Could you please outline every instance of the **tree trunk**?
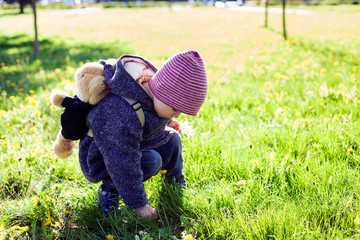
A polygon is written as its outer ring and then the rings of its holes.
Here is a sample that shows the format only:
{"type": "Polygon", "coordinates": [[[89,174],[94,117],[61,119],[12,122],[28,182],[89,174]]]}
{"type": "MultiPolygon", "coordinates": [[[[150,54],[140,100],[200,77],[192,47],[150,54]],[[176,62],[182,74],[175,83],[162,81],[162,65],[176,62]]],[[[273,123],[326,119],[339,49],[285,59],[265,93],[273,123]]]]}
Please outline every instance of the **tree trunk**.
{"type": "Polygon", "coordinates": [[[267,28],[268,28],[268,10],[269,0],[265,0],[265,20],[264,27],[267,28]]]}
{"type": "Polygon", "coordinates": [[[32,0],[32,5],[34,17],[34,29],[35,33],[34,48],[34,54],[37,58],[39,55],[39,43],[38,39],[37,22],[36,5],[36,0],[32,0]]]}
{"type": "Polygon", "coordinates": [[[282,18],[283,22],[282,20],[283,26],[283,36],[285,40],[287,40],[286,25],[286,0],[282,0],[283,15],[282,18]]]}
{"type": "Polygon", "coordinates": [[[24,12],[24,7],[26,3],[25,4],[25,0],[21,0],[19,1],[20,9],[20,14],[23,14],[24,12]]]}

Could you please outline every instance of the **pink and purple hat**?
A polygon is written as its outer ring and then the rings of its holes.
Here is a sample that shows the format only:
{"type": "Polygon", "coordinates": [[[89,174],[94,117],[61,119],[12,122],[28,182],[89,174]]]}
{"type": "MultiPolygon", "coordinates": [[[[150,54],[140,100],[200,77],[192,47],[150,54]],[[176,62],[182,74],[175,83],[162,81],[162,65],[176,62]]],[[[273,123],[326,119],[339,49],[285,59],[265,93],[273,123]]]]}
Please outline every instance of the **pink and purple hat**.
{"type": "Polygon", "coordinates": [[[149,83],[149,86],[154,95],[161,101],[166,104],[181,112],[192,116],[196,116],[205,100],[207,93],[207,77],[205,65],[203,60],[198,52],[194,50],[190,50],[181,52],[168,59],[163,65],[155,74],[149,83]]]}

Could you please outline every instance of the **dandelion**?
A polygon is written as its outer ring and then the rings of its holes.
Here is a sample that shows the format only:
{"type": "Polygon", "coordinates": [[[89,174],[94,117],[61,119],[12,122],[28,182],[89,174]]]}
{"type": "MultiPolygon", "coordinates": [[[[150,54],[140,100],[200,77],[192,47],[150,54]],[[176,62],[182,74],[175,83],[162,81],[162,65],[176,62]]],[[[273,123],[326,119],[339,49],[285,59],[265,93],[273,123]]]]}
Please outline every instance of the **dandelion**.
{"type": "Polygon", "coordinates": [[[283,112],[284,114],[285,109],[284,109],[282,107],[278,108],[275,112],[275,116],[276,120],[283,112]]]}
{"type": "Polygon", "coordinates": [[[6,139],[7,137],[7,135],[2,135],[0,138],[2,139],[6,139]]]}
{"type": "Polygon", "coordinates": [[[47,214],[47,219],[48,221],[44,223],[44,226],[47,226],[51,224],[51,218],[50,211],[48,211],[47,214]]]}
{"type": "Polygon", "coordinates": [[[162,176],[163,175],[167,173],[167,170],[159,170],[159,172],[162,176]]]}
{"type": "Polygon", "coordinates": [[[9,229],[11,232],[18,231],[19,231],[20,234],[22,234],[27,231],[28,231],[29,227],[29,226],[22,227],[18,226],[14,226],[9,229]]]}
{"type": "Polygon", "coordinates": [[[51,220],[50,220],[46,222],[45,221],[44,226],[47,226],[51,224],[51,220]]]}
{"type": "Polygon", "coordinates": [[[36,106],[37,106],[37,102],[33,100],[31,100],[30,103],[31,105],[36,106]]]}
{"type": "Polygon", "coordinates": [[[1,142],[1,146],[4,147],[8,145],[8,141],[4,141],[2,144],[1,142]]]}
{"type": "Polygon", "coordinates": [[[114,239],[113,235],[109,234],[106,236],[106,239],[110,240],[114,240],[114,239]]]}
{"type": "Polygon", "coordinates": [[[31,94],[34,94],[36,92],[33,90],[29,90],[30,95],[31,94]]]}
{"type": "Polygon", "coordinates": [[[355,152],[356,151],[352,148],[350,148],[346,151],[351,154],[355,152]]]}
{"type": "Polygon", "coordinates": [[[246,184],[246,181],[245,180],[241,180],[237,182],[236,185],[236,186],[240,187],[246,184]]]}
{"type": "Polygon", "coordinates": [[[220,130],[224,130],[225,128],[226,127],[222,124],[220,124],[219,127],[220,130]]]}
{"type": "Polygon", "coordinates": [[[181,128],[180,126],[181,134],[182,134],[186,135],[190,137],[191,137],[195,136],[196,132],[196,128],[195,130],[192,125],[189,125],[191,124],[187,121],[183,121],[185,122],[181,122],[181,128]]]}
{"type": "Polygon", "coordinates": [[[15,99],[15,96],[10,96],[9,100],[10,99],[11,100],[15,99]]]}
{"type": "Polygon", "coordinates": [[[5,71],[9,70],[8,69],[8,67],[6,66],[2,66],[2,70],[5,71]]]}
{"type": "Polygon", "coordinates": [[[264,110],[260,107],[258,107],[257,110],[259,113],[264,112],[264,110]]]}
{"type": "Polygon", "coordinates": [[[184,235],[183,238],[183,240],[194,240],[194,237],[190,234],[186,235],[184,235]]]}

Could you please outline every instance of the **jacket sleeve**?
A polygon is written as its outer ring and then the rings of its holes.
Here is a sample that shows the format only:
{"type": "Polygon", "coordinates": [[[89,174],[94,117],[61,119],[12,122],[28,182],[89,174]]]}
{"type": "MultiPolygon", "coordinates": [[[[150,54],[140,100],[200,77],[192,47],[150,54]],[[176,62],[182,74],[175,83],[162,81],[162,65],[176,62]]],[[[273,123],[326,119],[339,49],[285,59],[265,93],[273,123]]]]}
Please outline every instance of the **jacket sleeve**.
{"type": "Polygon", "coordinates": [[[143,130],[136,114],[129,104],[120,96],[112,94],[108,95],[97,108],[96,116],[91,123],[91,127],[93,131],[94,139],[103,157],[106,168],[114,184],[119,192],[121,197],[126,205],[131,208],[137,208],[146,205],[148,202],[145,191],[143,181],[143,173],[141,169],[141,158],[140,143],[142,140],[142,134],[143,130]]]}

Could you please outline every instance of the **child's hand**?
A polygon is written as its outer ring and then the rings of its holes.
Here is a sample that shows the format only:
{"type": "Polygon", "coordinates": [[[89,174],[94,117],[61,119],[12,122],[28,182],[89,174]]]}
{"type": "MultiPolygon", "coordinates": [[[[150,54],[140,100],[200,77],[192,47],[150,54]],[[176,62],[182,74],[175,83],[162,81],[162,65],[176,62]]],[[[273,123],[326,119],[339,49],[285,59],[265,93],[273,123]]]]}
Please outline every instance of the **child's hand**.
{"type": "Polygon", "coordinates": [[[136,214],[141,217],[145,218],[147,220],[156,220],[158,218],[156,210],[152,207],[148,205],[147,205],[140,207],[135,210],[136,214]]]}
{"type": "Polygon", "coordinates": [[[181,127],[179,122],[175,120],[171,120],[167,126],[173,128],[179,132],[181,135],[181,127]]]}

